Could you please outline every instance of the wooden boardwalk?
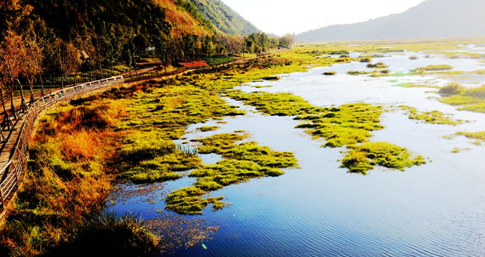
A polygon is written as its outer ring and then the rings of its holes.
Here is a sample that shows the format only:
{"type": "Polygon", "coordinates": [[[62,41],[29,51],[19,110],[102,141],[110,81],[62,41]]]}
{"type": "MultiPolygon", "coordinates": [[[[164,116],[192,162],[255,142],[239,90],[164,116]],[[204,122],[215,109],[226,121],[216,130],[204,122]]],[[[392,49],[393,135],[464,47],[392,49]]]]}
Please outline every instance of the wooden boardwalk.
{"type": "Polygon", "coordinates": [[[110,88],[114,85],[118,85],[124,83],[123,75],[106,79],[86,83],[56,91],[45,96],[30,104],[28,108],[22,112],[18,112],[18,119],[12,120],[12,124],[7,131],[7,126],[2,126],[3,131],[1,131],[5,139],[1,147],[0,156],[0,220],[4,219],[6,212],[6,206],[15,195],[25,174],[27,168],[28,154],[28,140],[34,130],[35,124],[38,118],[45,112],[56,107],[59,103],[67,101],[74,98],[103,91],[110,88]]]}

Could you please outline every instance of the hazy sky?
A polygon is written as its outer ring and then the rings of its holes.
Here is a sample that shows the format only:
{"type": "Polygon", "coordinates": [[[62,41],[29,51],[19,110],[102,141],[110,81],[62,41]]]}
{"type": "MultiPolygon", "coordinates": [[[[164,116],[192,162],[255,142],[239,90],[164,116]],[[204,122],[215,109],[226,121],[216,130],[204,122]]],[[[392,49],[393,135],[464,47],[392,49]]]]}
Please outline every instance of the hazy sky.
{"type": "Polygon", "coordinates": [[[280,35],[287,33],[298,33],[335,24],[344,24],[365,21],[395,13],[400,13],[424,1],[425,0],[221,0],[264,32],[280,35]]]}

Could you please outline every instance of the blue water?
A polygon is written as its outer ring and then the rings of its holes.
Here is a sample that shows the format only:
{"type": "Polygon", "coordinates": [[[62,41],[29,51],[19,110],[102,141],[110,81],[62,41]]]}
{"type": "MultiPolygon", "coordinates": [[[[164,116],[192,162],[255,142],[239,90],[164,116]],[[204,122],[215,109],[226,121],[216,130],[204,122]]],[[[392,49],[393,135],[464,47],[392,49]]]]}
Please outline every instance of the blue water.
{"type": "MultiPolygon", "coordinates": [[[[485,256],[485,170],[484,147],[475,145],[468,139],[460,137],[449,140],[442,137],[461,131],[485,131],[485,115],[458,111],[453,107],[437,102],[435,93],[427,93],[432,89],[395,87],[395,84],[412,81],[443,85],[451,80],[440,76],[384,78],[346,75],[346,71],[358,68],[365,69],[360,62],[313,69],[308,72],[287,75],[277,82],[252,83],[256,85],[272,84],[271,88],[257,89],[245,86],[240,88],[247,91],[262,90],[270,92],[290,92],[303,97],[316,106],[329,106],[361,101],[383,105],[388,108],[400,104],[410,105],[422,111],[438,110],[472,122],[457,126],[435,125],[409,120],[401,110],[383,113],[382,123],[387,128],[375,132],[372,141],[387,141],[407,148],[430,159],[427,165],[410,168],[404,172],[378,168],[371,170],[367,176],[347,173],[345,169],[339,168],[344,148],[331,149],[321,148],[322,140],[314,140],[302,130],[294,129],[299,122],[289,117],[273,117],[256,113],[253,108],[229,99],[228,103],[240,105],[249,115],[224,119],[227,124],[218,124],[216,120],[187,127],[187,140],[244,129],[251,135],[250,139],[279,151],[292,151],[299,161],[300,169],[286,169],[286,174],[276,178],[255,179],[243,184],[233,185],[211,193],[211,196],[223,196],[231,205],[215,213],[208,208],[201,217],[210,225],[221,227],[211,240],[205,240],[206,250],[201,245],[177,251],[173,256],[485,256]],[[205,133],[196,131],[199,126],[221,125],[219,130],[205,133]],[[337,75],[332,77],[322,76],[322,71],[337,70],[337,75]],[[455,148],[461,148],[461,153],[450,153],[455,148]]],[[[164,210],[163,192],[154,192],[157,203],[140,201],[142,196],[111,208],[120,212],[132,211],[147,219],[157,217],[156,209],[164,210]]],[[[407,53],[378,60],[390,65],[391,71],[442,63],[440,57],[410,61],[407,53]]],[[[478,70],[482,64],[475,60],[448,60],[458,70],[478,70]]],[[[190,185],[194,180],[189,177],[178,181],[166,183],[164,192],[190,185]]],[[[205,163],[216,163],[220,156],[203,156],[205,163]]]]}

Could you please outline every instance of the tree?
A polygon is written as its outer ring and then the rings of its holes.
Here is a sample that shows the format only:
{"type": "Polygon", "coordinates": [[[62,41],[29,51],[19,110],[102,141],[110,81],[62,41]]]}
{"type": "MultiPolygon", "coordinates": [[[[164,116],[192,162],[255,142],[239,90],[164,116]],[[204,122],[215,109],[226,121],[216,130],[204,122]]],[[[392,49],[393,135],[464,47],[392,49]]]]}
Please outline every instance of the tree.
{"type": "MultiPolygon", "coordinates": [[[[6,36],[4,41],[0,44],[0,75],[3,87],[0,93],[3,96],[5,93],[10,95],[11,103],[11,111],[14,118],[19,119],[16,113],[16,109],[14,104],[13,93],[16,87],[16,83],[20,83],[18,84],[21,85],[18,78],[22,71],[26,51],[23,39],[14,32],[9,31],[6,36]]],[[[3,107],[6,115],[7,114],[4,102],[3,107]]],[[[22,95],[22,102],[25,103],[25,102],[22,95]]],[[[23,93],[22,87],[20,87],[22,93],[23,93]]],[[[10,117],[6,116],[7,119],[10,117]]]]}
{"type": "Polygon", "coordinates": [[[65,76],[78,71],[81,63],[79,50],[71,44],[66,43],[61,39],[57,39],[55,42],[55,58],[59,69],[62,73],[61,82],[61,89],[64,88],[64,84],[65,76]]]}
{"type": "MultiPolygon", "coordinates": [[[[37,42],[33,41],[26,42],[26,55],[24,59],[23,68],[21,74],[28,82],[31,95],[30,99],[30,103],[33,103],[35,100],[33,89],[34,79],[44,70],[42,65],[44,57],[42,51],[37,42]]],[[[42,87],[42,95],[44,94],[42,87]]]]}
{"type": "Polygon", "coordinates": [[[285,34],[279,41],[280,45],[287,48],[291,48],[295,41],[293,36],[290,34],[285,34]]]}

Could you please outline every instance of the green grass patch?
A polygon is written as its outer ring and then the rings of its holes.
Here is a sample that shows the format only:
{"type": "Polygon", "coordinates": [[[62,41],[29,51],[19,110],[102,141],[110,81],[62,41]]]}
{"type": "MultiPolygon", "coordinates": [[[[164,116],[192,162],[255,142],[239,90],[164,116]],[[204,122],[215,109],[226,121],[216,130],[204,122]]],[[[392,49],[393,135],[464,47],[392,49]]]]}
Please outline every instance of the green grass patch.
{"type": "Polygon", "coordinates": [[[268,147],[260,146],[255,142],[249,142],[237,144],[236,142],[247,138],[247,134],[240,135],[235,133],[228,133],[224,134],[220,134],[205,138],[192,140],[201,144],[198,146],[199,152],[206,154],[213,153],[222,155],[225,160],[212,165],[206,165],[191,172],[188,176],[198,178],[192,187],[180,189],[169,194],[166,199],[167,209],[182,214],[202,214],[203,209],[212,203],[214,210],[223,208],[225,205],[221,198],[203,198],[207,192],[214,191],[233,184],[246,182],[253,178],[270,177],[276,177],[285,173],[280,168],[294,168],[298,167],[297,161],[293,154],[289,152],[282,152],[274,151],[268,147]]]}
{"type": "Polygon", "coordinates": [[[395,86],[407,88],[442,88],[438,86],[433,86],[420,84],[410,83],[403,83],[399,84],[396,84],[395,86]]]}
{"type": "Polygon", "coordinates": [[[215,131],[216,130],[220,128],[219,126],[204,126],[197,129],[203,132],[215,131]]]}
{"type": "Polygon", "coordinates": [[[381,62],[379,62],[375,64],[370,63],[366,66],[369,68],[378,69],[387,69],[389,66],[381,62]]]}
{"type": "Polygon", "coordinates": [[[455,126],[459,124],[461,124],[465,121],[458,119],[459,120],[454,120],[449,116],[452,116],[448,114],[448,115],[436,110],[428,112],[419,112],[416,108],[408,106],[400,105],[402,106],[398,106],[403,110],[407,112],[409,119],[424,121],[426,123],[430,124],[434,124],[451,125],[455,126]]]}
{"type": "Polygon", "coordinates": [[[324,147],[341,147],[347,145],[351,145],[359,143],[367,142],[371,136],[371,131],[379,130],[385,128],[380,123],[380,117],[383,112],[381,106],[374,106],[364,103],[342,105],[341,107],[325,108],[323,112],[319,114],[301,115],[294,119],[308,122],[301,124],[296,127],[301,128],[311,135],[315,138],[322,138],[326,140],[324,147]]]}
{"type": "Polygon", "coordinates": [[[450,65],[428,65],[430,66],[421,67],[416,69],[416,71],[420,72],[431,71],[444,71],[451,70],[454,68],[450,65]]]}
{"type": "Polygon", "coordinates": [[[375,166],[381,166],[386,168],[404,171],[406,167],[418,166],[426,163],[425,159],[420,155],[413,157],[411,153],[406,148],[400,147],[390,143],[384,142],[373,142],[360,145],[351,146],[351,149],[342,161],[342,168],[347,168],[350,173],[360,173],[366,175],[368,171],[374,169],[375,166]]]}
{"type": "Polygon", "coordinates": [[[290,93],[269,93],[262,91],[258,91],[250,93],[244,93],[238,90],[237,90],[226,93],[227,96],[239,101],[243,101],[245,104],[253,106],[259,111],[274,116],[293,116],[301,114],[319,113],[324,109],[316,107],[311,105],[305,100],[299,96],[295,96],[290,93]]]}
{"type": "Polygon", "coordinates": [[[203,59],[207,62],[207,64],[211,66],[224,64],[232,62],[236,60],[236,58],[223,56],[214,56],[210,57],[207,57],[203,59]]]}

